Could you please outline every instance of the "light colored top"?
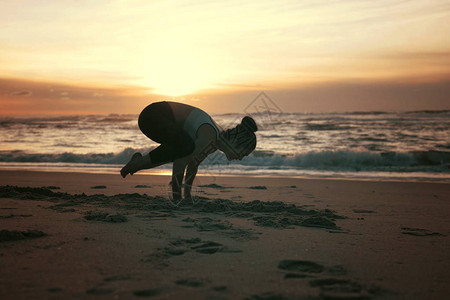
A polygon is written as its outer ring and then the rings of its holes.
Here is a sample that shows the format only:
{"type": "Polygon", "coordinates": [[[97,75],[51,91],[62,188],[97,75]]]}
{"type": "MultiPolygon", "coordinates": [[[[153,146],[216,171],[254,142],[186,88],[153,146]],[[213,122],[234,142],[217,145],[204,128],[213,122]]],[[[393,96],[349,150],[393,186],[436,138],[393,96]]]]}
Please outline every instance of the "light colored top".
{"type": "Polygon", "coordinates": [[[200,109],[196,108],[194,108],[189,114],[185,120],[183,128],[195,142],[196,138],[197,140],[197,132],[201,125],[205,124],[209,124],[210,125],[215,129],[216,133],[216,141],[219,136],[219,131],[220,133],[219,126],[212,119],[207,113],[200,109]]]}

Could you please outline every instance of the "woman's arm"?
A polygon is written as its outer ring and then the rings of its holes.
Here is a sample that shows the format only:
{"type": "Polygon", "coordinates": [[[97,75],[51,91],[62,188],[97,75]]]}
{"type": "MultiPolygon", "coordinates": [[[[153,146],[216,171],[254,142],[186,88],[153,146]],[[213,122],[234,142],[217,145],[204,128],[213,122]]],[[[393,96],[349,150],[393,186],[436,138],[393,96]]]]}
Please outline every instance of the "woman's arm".
{"type": "Polygon", "coordinates": [[[173,162],[172,182],[172,191],[173,199],[176,200],[180,200],[182,197],[181,188],[184,175],[186,166],[186,160],[182,159],[178,159],[173,162]]]}
{"type": "Polygon", "coordinates": [[[199,162],[198,162],[194,160],[189,163],[187,167],[186,174],[184,190],[184,196],[186,199],[190,199],[191,195],[192,185],[198,170],[199,162]]]}
{"type": "Polygon", "coordinates": [[[216,141],[216,130],[206,123],[197,130],[197,138],[195,141],[195,150],[188,156],[175,160],[173,164],[172,183],[172,191],[174,199],[181,199],[181,187],[186,167],[187,167],[185,182],[185,198],[189,198],[191,195],[191,188],[197,172],[199,164],[210,154],[217,150],[215,145],[216,141]]]}

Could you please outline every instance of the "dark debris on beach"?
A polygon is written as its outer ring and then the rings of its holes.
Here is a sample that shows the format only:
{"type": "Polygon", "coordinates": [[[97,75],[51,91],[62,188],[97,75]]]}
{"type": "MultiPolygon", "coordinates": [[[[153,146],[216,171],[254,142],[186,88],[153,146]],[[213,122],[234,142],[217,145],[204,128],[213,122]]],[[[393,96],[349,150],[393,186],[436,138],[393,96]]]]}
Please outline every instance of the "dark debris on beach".
{"type": "Polygon", "coordinates": [[[42,237],[47,235],[43,232],[38,230],[16,231],[18,230],[0,230],[0,242],[4,242],[21,240],[38,238],[42,237]]]}
{"type": "MultiPolygon", "coordinates": [[[[89,204],[107,208],[157,212],[168,212],[184,211],[199,212],[246,218],[254,221],[254,225],[283,229],[295,226],[314,227],[328,229],[340,229],[334,221],[347,218],[327,209],[322,210],[308,209],[304,207],[285,203],[281,201],[264,201],[256,200],[248,202],[236,202],[225,199],[210,199],[206,197],[199,197],[195,203],[188,201],[182,201],[179,206],[175,206],[162,196],[149,196],[145,194],[133,193],[108,196],[101,194],[88,195],[84,194],[71,194],[53,191],[47,188],[20,187],[14,186],[0,186],[0,198],[10,198],[26,200],[37,200],[57,202],[52,208],[63,212],[67,211],[67,206],[71,207],[70,211],[74,211],[75,207],[85,204],[89,204]]],[[[108,218],[124,222],[127,218],[113,218],[108,214],[95,217],[88,214],[84,217],[87,219],[111,222],[108,218]]]]}
{"type": "Polygon", "coordinates": [[[110,214],[105,212],[95,211],[89,211],[85,214],[84,218],[87,220],[92,221],[99,221],[113,223],[121,223],[126,222],[128,221],[127,217],[120,214],[110,214]]]}

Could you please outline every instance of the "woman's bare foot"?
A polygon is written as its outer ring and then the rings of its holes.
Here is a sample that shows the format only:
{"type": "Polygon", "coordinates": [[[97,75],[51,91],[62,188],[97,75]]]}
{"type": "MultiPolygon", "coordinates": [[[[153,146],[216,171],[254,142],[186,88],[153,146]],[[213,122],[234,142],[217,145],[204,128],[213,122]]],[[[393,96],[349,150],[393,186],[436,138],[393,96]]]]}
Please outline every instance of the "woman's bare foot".
{"type": "Polygon", "coordinates": [[[137,152],[138,153],[133,154],[133,155],[129,162],[122,168],[120,172],[122,177],[124,178],[129,174],[133,175],[133,174],[139,170],[139,168],[138,167],[142,159],[142,154],[137,152]]]}

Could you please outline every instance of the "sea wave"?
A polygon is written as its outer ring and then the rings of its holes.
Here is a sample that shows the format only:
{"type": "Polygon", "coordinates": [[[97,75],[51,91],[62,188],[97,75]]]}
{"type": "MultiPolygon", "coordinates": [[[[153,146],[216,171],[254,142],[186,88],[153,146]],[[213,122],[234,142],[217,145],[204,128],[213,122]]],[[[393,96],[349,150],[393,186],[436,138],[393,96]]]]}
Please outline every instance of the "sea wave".
{"type": "MultiPolygon", "coordinates": [[[[235,161],[232,163],[250,166],[262,166],[276,168],[290,168],[320,170],[365,171],[376,171],[407,172],[409,171],[450,172],[450,152],[444,151],[431,151],[417,151],[401,153],[393,152],[383,152],[345,151],[326,151],[302,153],[291,156],[280,155],[268,152],[261,153],[257,152],[236,163],[235,161]]],[[[225,157],[218,157],[217,159],[209,161],[209,164],[228,164],[225,157]]],[[[208,158],[206,162],[208,165],[208,158]]]]}
{"type": "Polygon", "coordinates": [[[102,124],[113,123],[111,124],[123,123],[137,120],[137,115],[129,114],[109,114],[107,115],[78,115],[56,116],[27,117],[8,117],[0,116],[0,128],[9,128],[14,126],[23,125],[30,127],[48,128],[48,126],[52,127],[61,128],[75,127],[81,124],[97,123],[102,124]]]}
{"type": "Polygon", "coordinates": [[[46,162],[53,163],[61,162],[68,163],[77,163],[100,164],[123,164],[127,162],[131,156],[140,149],[127,148],[122,151],[117,153],[99,153],[79,154],[67,152],[55,154],[45,153],[28,153],[24,151],[0,151],[0,162],[27,162],[42,163],[46,162]]]}
{"type": "MultiPolygon", "coordinates": [[[[223,153],[217,152],[209,156],[202,164],[206,166],[212,166],[216,165],[228,168],[243,166],[249,166],[277,169],[284,169],[288,168],[297,169],[324,170],[359,171],[378,171],[401,172],[416,171],[450,173],[450,151],[429,151],[418,151],[401,153],[393,152],[379,152],[381,153],[358,151],[326,151],[302,153],[290,156],[277,154],[270,151],[255,151],[241,161],[228,161],[223,153]]],[[[27,153],[23,151],[0,151],[0,162],[13,162],[58,163],[111,164],[125,164],[134,152],[144,152],[140,149],[127,148],[117,153],[102,153],[80,154],[71,153],[49,154],[27,153]]]]}

